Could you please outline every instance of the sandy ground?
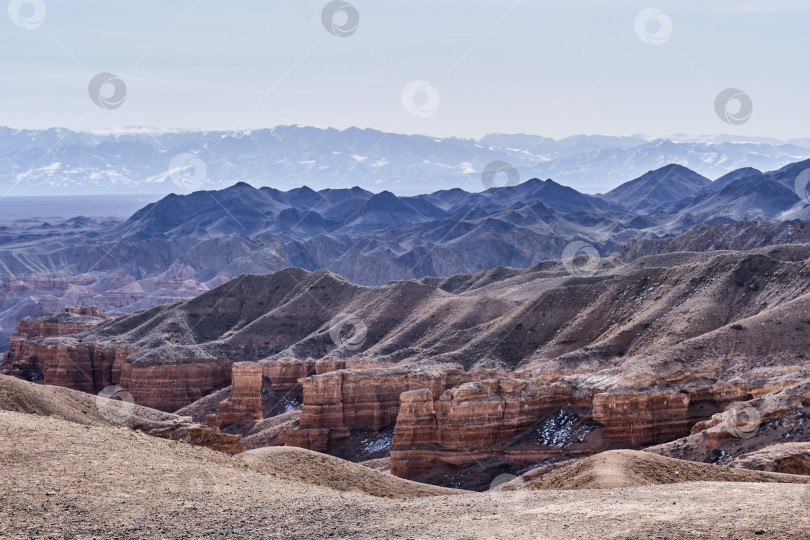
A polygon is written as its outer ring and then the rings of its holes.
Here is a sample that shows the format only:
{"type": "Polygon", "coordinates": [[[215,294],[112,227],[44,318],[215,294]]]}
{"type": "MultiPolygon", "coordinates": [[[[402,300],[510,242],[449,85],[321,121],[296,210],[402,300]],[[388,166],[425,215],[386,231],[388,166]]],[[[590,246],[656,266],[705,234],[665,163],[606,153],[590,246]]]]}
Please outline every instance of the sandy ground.
{"type": "Polygon", "coordinates": [[[607,489],[506,491],[393,499],[348,492],[259,472],[238,458],[182,443],[158,439],[124,429],[78,425],[62,420],[10,412],[0,412],[0,536],[6,538],[265,538],[282,539],[360,538],[437,539],[558,539],[807,538],[810,534],[810,488],[801,484],[701,482],[607,489]]]}
{"type": "Polygon", "coordinates": [[[85,425],[100,426],[109,426],[119,419],[128,425],[141,425],[177,419],[175,415],[132,404],[127,405],[117,401],[107,402],[107,417],[103,413],[98,404],[96,395],[61,387],[35,384],[4,375],[0,375],[0,410],[11,411],[35,415],[53,417],[85,425]]]}
{"type": "Polygon", "coordinates": [[[261,472],[293,481],[301,481],[311,485],[334,488],[344,491],[354,491],[379,497],[396,497],[400,498],[437,495],[452,495],[466,492],[434,486],[402,479],[373,469],[328,455],[294,447],[266,447],[243,452],[237,456],[261,472]]]}
{"type": "Polygon", "coordinates": [[[661,456],[647,452],[630,450],[615,450],[605,452],[586,458],[533,479],[531,472],[524,476],[511,482],[510,486],[520,486],[522,481],[531,489],[581,489],[612,488],[692,482],[777,482],[810,484],[810,476],[776,473],[726,467],[677,459],[661,456]]]}

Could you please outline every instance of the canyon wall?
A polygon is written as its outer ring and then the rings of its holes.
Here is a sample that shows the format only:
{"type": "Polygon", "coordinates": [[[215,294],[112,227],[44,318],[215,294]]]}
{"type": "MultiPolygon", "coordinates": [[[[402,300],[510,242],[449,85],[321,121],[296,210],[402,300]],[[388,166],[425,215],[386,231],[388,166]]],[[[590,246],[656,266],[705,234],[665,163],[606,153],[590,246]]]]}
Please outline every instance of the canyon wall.
{"type": "Polygon", "coordinates": [[[640,448],[689,435],[691,429],[742,396],[761,393],[763,389],[775,387],[772,381],[763,386],[741,383],[733,385],[692,386],[689,390],[650,390],[646,392],[614,390],[607,392],[586,385],[583,377],[565,377],[554,382],[512,375],[508,377],[470,382],[450,388],[439,394],[429,387],[402,393],[390,454],[391,473],[403,477],[413,477],[442,464],[458,467],[472,466],[494,456],[502,456],[516,463],[531,464],[552,457],[589,454],[612,448],[640,448]],[[586,422],[589,427],[572,430],[560,418],[586,422]]]}
{"type": "Polygon", "coordinates": [[[71,338],[61,338],[30,342],[28,358],[31,364],[40,368],[45,384],[65,387],[92,393],[96,393],[108,386],[119,383],[124,360],[134,352],[129,347],[118,347],[107,344],[83,343],[71,338]]]}
{"type": "Polygon", "coordinates": [[[543,384],[534,379],[510,376],[469,382],[450,388],[439,394],[427,388],[403,393],[391,450],[391,473],[403,477],[412,477],[441,463],[459,467],[469,466],[496,455],[506,456],[515,461],[532,463],[559,453],[553,449],[542,449],[536,444],[519,441],[515,444],[503,444],[528,431],[543,419],[550,416],[564,406],[587,417],[589,411],[585,403],[573,396],[571,387],[564,383],[543,384]]]}
{"type": "MultiPolygon", "coordinates": [[[[268,379],[275,390],[301,395],[303,401],[300,425],[285,435],[285,444],[322,452],[356,432],[377,432],[394,425],[393,439],[390,449],[392,473],[405,477],[411,477],[440,463],[461,467],[498,455],[520,462],[530,463],[564,454],[590,453],[607,448],[637,448],[687,435],[692,425],[711,416],[724,404],[736,399],[748,389],[723,385],[695,387],[688,391],[667,390],[646,392],[616,391],[606,392],[590,386],[580,377],[538,377],[529,372],[430,370],[400,367],[369,367],[336,359],[309,361],[260,362],[262,376],[268,379]],[[554,432],[555,426],[543,428],[543,423],[564,411],[571,422],[591,422],[591,428],[577,433],[583,437],[593,431],[599,431],[583,448],[582,440],[542,442],[542,428],[554,432]],[[529,438],[525,435],[532,430],[538,431],[529,438]]],[[[251,367],[254,400],[259,397],[258,366],[251,367]]],[[[250,408],[242,407],[239,414],[249,414],[250,408]]]]}
{"type": "MultiPolygon", "coordinates": [[[[518,463],[531,464],[554,456],[586,454],[610,448],[638,448],[669,441],[688,435],[693,426],[712,417],[730,403],[775,392],[796,382],[795,368],[779,368],[720,383],[690,382],[689,376],[662,390],[646,384],[643,392],[613,380],[612,388],[602,387],[584,375],[567,376],[546,372],[443,369],[384,365],[376,362],[335,357],[272,360],[226,363],[204,358],[184,358],[168,364],[126,360],[134,353],[130,345],[82,341],[64,333],[82,332],[86,327],[67,321],[21,320],[17,345],[6,355],[5,368],[41,373],[45,383],[96,393],[113,384],[126,388],[137,403],[168,412],[177,410],[229,382],[232,386],[229,398],[221,402],[211,424],[220,428],[244,421],[262,420],[262,382],[266,379],[277,394],[303,402],[299,425],[285,434],[283,443],[323,452],[357,432],[372,433],[394,427],[390,450],[391,471],[398,476],[413,477],[440,464],[464,468],[497,455],[518,463]],[[567,441],[550,443],[541,437],[547,421],[560,414],[577,422],[590,422],[594,425],[567,441]]],[[[67,312],[59,316],[86,317],[99,314],[67,312]]]]}
{"type": "Polygon", "coordinates": [[[483,445],[487,446],[511,438],[527,429],[530,425],[564,405],[570,400],[571,388],[564,384],[541,385],[530,379],[505,377],[467,383],[449,389],[440,395],[435,405],[439,444],[444,448],[454,450],[464,450],[483,445]]]}
{"type": "Polygon", "coordinates": [[[20,321],[11,339],[11,346],[4,356],[0,369],[1,373],[95,394],[110,385],[119,385],[129,392],[137,404],[168,412],[172,412],[197,400],[231,379],[231,366],[214,361],[209,358],[183,358],[172,363],[160,364],[139,362],[133,364],[125,361],[135,352],[133,345],[110,342],[83,341],[72,336],[93,328],[107,319],[98,306],[65,307],[62,312],[37,319],[24,318],[20,321]]]}
{"type": "Polygon", "coordinates": [[[604,435],[607,442],[624,444],[634,447],[667,441],[688,434],[691,425],[689,413],[690,397],[688,393],[651,391],[646,393],[599,393],[593,396],[592,418],[604,426],[604,435]]]}
{"type": "Polygon", "coordinates": [[[33,319],[26,317],[19,321],[10,338],[9,348],[0,364],[0,371],[30,379],[37,380],[41,379],[43,371],[42,364],[36,357],[32,358],[30,351],[31,343],[37,339],[60,337],[78,333],[91,329],[105,320],[101,308],[97,306],[78,306],[64,308],[62,312],[44,317],[33,319]]]}
{"type": "Polygon", "coordinates": [[[122,360],[120,375],[117,384],[130,392],[136,403],[167,412],[174,412],[204,396],[220,386],[230,381],[232,364],[225,364],[206,358],[185,358],[175,363],[152,365],[126,362],[122,360]]]}
{"type": "Polygon", "coordinates": [[[303,391],[303,404],[299,428],[286,434],[285,444],[323,452],[327,451],[329,443],[348,437],[351,431],[357,429],[379,430],[393,423],[398,413],[401,393],[420,388],[434,388],[437,392],[445,390],[446,375],[442,373],[411,373],[406,370],[385,368],[341,370],[300,379],[303,391]]]}
{"type": "MultiPolygon", "coordinates": [[[[395,423],[400,407],[400,397],[404,392],[426,388],[438,395],[447,389],[475,379],[483,379],[502,372],[488,371],[465,372],[455,369],[444,371],[438,370],[410,369],[403,367],[374,367],[346,362],[346,368],[300,379],[303,392],[303,404],[299,428],[287,434],[286,444],[323,452],[327,451],[330,443],[346,438],[355,430],[378,431],[395,423]]],[[[342,367],[342,363],[329,367],[342,367]]]]}
{"type": "Polygon", "coordinates": [[[42,379],[45,384],[65,387],[92,393],[97,393],[108,386],[117,385],[125,389],[133,396],[135,403],[167,412],[173,412],[201,398],[224,383],[231,380],[231,365],[214,361],[208,358],[185,358],[164,364],[152,364],[144,362],[131,363],[126,361],[134,352],[132,346],[109,343],[82,342],[69,336],[56,339],[28,341],[24,364],[26,368],[42,374],[42,379]]]}

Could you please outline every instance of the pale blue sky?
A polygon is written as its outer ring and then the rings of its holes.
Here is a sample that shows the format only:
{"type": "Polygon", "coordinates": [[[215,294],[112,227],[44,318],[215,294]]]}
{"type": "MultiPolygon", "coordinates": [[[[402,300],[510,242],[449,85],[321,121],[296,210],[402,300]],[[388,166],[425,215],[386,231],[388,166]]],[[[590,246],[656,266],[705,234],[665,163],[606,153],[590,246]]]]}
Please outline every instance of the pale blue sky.
{"type": "Polygon", "coordinates": [[[290,124],[344,128],[352,125],[396,132],[475,137],[494,132],[525,132],[558,138],[580,133],[668,135],[729,133],[750,136],[807,137],[810,118],[810,1],[691,0],[655,2],[588,0],[561,1],[415,0],[399,2],[351,0],[361,16],[358,31],[348,38],[335,37],[324,30],[320,15],[326,1],[292,0],[217,2],[210,0],[141,0],[134,2],[44,0],[48,14],[37,29],[21,29],[7,16],[0,21],[0,125],[33,128],[60,126],[78,130],[111,129],[139,125],[167,128],[244,129],[290,124]],[[129,88],[124,105],[114,110],[101,109],[88,98],[88,82],[98,72],[111,72],[123,78],[129,88]],[[742,89],[754,102],[751,120],[738,127],[721,122],[714,110],[715,95],[729,87],[742,89]],[[441,95],[437,111],[427,118],[412,116],[401,103],[401,90],[413,79],[432,83],[441,95]],[[672,19],[672,34],[662,46],[644,43],[634,31],[634,19],[643,8],[661,9],[672,19]]]}

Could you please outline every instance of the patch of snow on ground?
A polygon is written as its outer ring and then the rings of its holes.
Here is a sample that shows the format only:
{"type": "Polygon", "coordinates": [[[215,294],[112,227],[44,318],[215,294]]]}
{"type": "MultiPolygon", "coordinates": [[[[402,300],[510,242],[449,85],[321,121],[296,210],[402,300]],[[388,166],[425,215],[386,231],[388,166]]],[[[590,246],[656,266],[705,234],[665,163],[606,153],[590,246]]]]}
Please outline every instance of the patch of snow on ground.
{"type": "Polygon", "coordinates": [[[387,429],[371,437],[367,437],[360,441],[361,454],[365,456],[390,450],[393,439],[393,429],[387,429]]]}
{"type": "Polygon", "coordinates": [[[573,443],[582,443],[590,430],[587,426],[580,426],[575,429],[574,426],[579,420],[576,414],[559,409],[555,414],[540,425],[537,430],[537,442],[545,446],[550,446],[560,448],[567,446],[573,443]]]}
{"type": "Polygon", "coordinates": [[[285,397],[278,402],[277,408],[280,409],[281,413],[285,413],[290,411],[302,404],[294,397],[285,397]]]}

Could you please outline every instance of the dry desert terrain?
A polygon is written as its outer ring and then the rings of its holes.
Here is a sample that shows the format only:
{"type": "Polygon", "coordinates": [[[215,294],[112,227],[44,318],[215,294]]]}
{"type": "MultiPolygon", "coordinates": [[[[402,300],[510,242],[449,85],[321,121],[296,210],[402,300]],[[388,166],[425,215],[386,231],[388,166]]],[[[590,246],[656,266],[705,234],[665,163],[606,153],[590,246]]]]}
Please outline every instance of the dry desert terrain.
{"type": "Polygon", "coordinates": [[[729,482],[692,482],[591,489],[529,489],[527,485],[481,493],[458,492],[410,483],[346,462],[324,463],[324,457],[298,449],[299,456],[289,456],[290,449],[281,449],[280,464],[298,464],[282,474],[273,473],[273,452],[248,460],[183,443],[155,438],[122,428],[81,425],[56,418],[0,411],[0,474],[4,480],[0,498],[0,536],[7,538],[258,538],[289,539],[354,538],[447,539],[558,539],[614,538],[619,539],[748,538],[795,539],[810,536],[810,485],[797,483],[729,482]],[[345,473],[334,474],[341,463],[345,473]]]}

